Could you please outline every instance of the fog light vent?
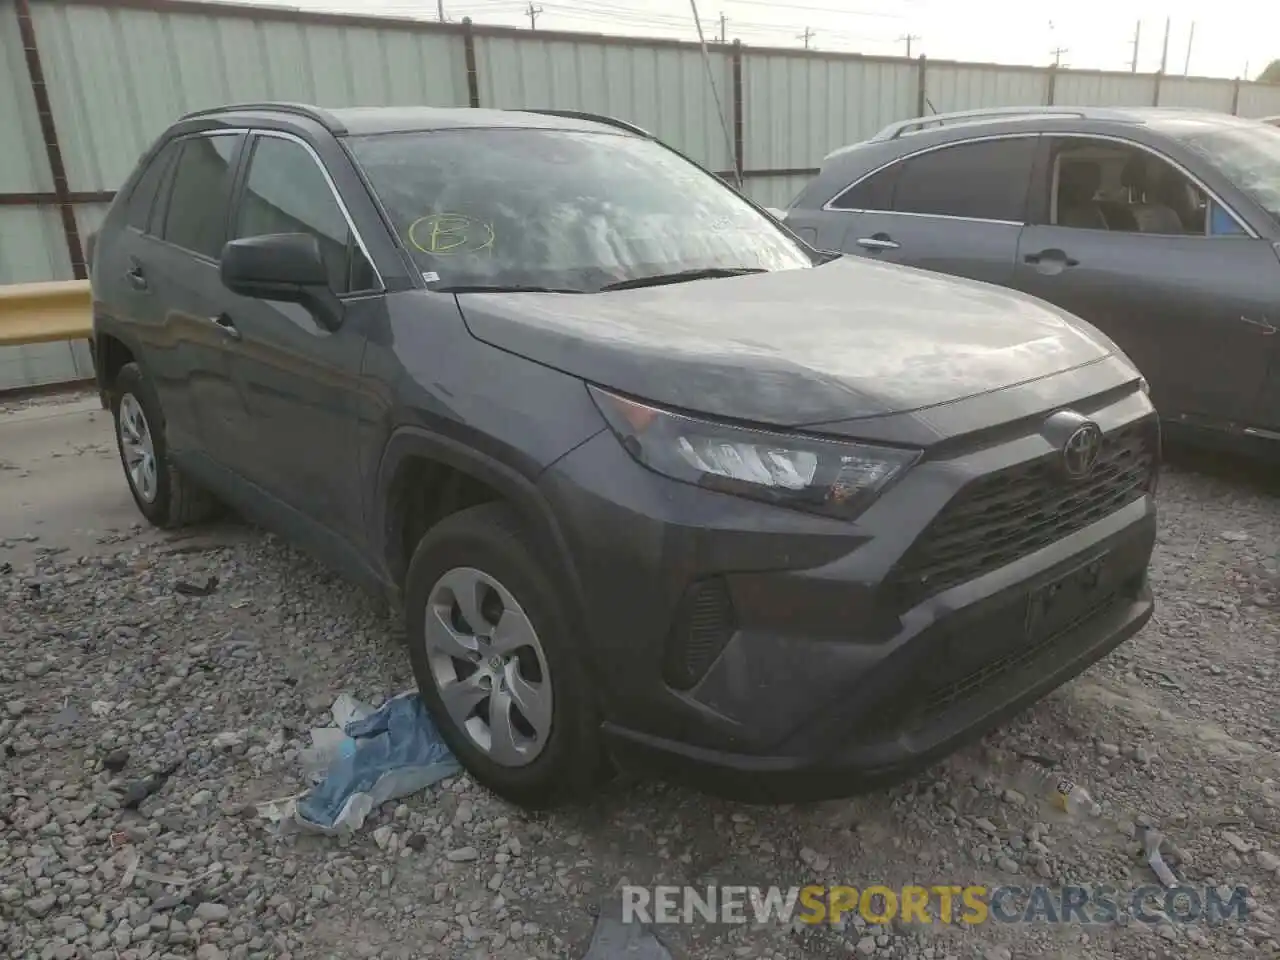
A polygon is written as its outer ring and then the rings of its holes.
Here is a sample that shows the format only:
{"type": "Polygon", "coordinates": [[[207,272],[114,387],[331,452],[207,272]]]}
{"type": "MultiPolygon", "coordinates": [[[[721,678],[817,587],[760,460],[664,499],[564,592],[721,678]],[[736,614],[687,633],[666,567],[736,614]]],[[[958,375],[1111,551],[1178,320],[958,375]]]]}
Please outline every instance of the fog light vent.
{"type": "Polygon", "coordinates": [[[666,646],[663,671],[665,682],[677,689],[690,689],[701,679],[721,652],[735,630],[734,611],[727,586],[721,578],[699,581],[689,588],[679,606],[674,624],[666,646]]]}

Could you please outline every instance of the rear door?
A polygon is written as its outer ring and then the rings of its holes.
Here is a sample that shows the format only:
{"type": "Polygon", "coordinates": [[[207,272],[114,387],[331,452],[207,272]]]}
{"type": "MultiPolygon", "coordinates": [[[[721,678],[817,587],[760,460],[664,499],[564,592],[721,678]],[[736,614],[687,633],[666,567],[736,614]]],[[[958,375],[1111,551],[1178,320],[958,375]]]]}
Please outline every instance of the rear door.
{"type": "Polygon", "coordinates": [[[1147,147],[1110,138],[1046,136],[1032,201],[1032,223],[1022,232],[1015,285],[1076,314],[1104,331],[1135,362],[1151,385],[1153,401],[1163,416],[1208,424],[1273,428],[1280,426],[1280,410],[1263,408],[1262,398],[1280,321],[1280,261],[1271,242],[1256,237],[1236,215],[1187,172],[1147,147]],[[1072,154],[1087,155],[1108,171],[1097,197],[1108,213],[1110,229],[1067,227],[1056,224],[1058,171],[1072,154]],[[1137,165],[1148,172],[1140,183],[1126,173],[1137,165]]]}
{"type": "Polygon", "coordinates": [[[848,219],[840,247],[846,252],[1003,285],[1012,281],[1019,235],[1025,220],[1027,196],[1035,153],[1036,134],[979,138],[934,148],[898,160],[865,177],[826,205],[829,211],[840,212],[848,219]]]}
{"type": "Polygon", "coordinates": [[[150,314],[152,337],[149,354],[154,360],[147,372],[155,378],[166,422],[166,435],[176,453],[195,448],[228,467],[242,448],[238,434],[246,413],[230,379],[225,349],[226,335],[215,322],[227,293],[220,280],[218,260],[225,237],[231,182],[243,135],[235,131],[192,135],[176,142],[176,154],[151,212],[148,233],[137,242],[123,269],[141,307],[150,314]]]}

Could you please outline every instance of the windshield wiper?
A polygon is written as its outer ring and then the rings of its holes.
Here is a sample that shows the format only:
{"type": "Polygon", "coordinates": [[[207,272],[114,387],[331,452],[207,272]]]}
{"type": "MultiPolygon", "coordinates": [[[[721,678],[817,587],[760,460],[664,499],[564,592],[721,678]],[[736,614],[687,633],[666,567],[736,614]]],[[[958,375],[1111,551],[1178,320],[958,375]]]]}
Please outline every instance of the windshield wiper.
{"type": "Polygon", "coordinates": [[[532,285],[496,285],[474,284],[460,284],[458,285],[435,286],[430,288],[433,292],[454,293],[557,293],[582,294],[588,292],[580,289],[547,287],[532,285]]]}
{"type": "Polygon", "coordinates": [[[607,284],[599,288],[600,291],[622,290],[716,278],[729,277],[767,272],[764,268],[738,267],[736,268],[700,268],[628,279],[607,284]]]}

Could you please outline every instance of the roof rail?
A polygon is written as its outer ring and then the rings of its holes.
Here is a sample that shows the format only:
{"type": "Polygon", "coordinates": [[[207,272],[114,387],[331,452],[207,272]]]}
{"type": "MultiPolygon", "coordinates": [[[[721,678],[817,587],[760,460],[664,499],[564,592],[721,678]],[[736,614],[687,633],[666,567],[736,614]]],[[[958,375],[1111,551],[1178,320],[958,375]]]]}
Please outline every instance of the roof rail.
{"type": "Polygon", "coordinates": [[[316,106],[301,103],[264,101],[223,105],[192,112],[182,116],[183,120],[224,113],[242,111],[258,111],[283,113],[307,118],[320,124],[336,135],[341,135],[347,132],[345,125],[333,114],[316,106]]]}
{"type": "Polygon", "coordinates": [[[1107,111],[1081,108],[1042,106],[1025,107],[995,107],[936,114],[896,122],[888,125],[871,138],[872,142],[896,139],[909,132],[916,131],[930,126],[984,119],[1032,117],[1066,117],[1079,118],[1111,116],[1107,111]]]}
{"type": "Polygon", "coordinates": [[[529,113],[595,122],[619,128],[648,139],[653,139],[653,135],[646,130],[627,121],[609,116],[582,111],[547,109],[521,109],[517,112],[529,113]]]}

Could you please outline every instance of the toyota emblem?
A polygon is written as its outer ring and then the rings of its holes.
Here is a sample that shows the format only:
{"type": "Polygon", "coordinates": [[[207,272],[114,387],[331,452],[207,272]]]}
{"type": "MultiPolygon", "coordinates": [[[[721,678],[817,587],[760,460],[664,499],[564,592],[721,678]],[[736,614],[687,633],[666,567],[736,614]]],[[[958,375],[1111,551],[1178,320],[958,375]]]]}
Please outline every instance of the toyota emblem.
{"type": "Polygon", "coordinates": [[[1095,423],[1085,422],[1074,430],[1067,439],[1062,449],[1062,462],[1065,473],[1072,479],[1083,479],[1090,474],[1100,454],[1103,440],[1101,430],[1095,423]]]}

